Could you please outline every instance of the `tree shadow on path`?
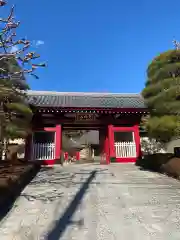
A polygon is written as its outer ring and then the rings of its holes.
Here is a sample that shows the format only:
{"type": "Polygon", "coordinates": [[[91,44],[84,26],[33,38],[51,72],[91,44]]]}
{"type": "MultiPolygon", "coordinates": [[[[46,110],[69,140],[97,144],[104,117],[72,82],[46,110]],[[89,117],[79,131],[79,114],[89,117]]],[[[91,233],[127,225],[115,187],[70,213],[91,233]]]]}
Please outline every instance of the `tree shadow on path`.
{"type": "Polygon", "coordinates": [[[72,222],[71,219],[82,200],[84,195],[88,189],[93,179],[95,178],[97,171],[92,171],[87,179],[83,184],[68,207],[65,211],[60,219],[56,221],[56,223],[52,230],[47,234],[46,239],[49,240],[59,240],[62,236],[68,225],[73,223],[72,222]]]}

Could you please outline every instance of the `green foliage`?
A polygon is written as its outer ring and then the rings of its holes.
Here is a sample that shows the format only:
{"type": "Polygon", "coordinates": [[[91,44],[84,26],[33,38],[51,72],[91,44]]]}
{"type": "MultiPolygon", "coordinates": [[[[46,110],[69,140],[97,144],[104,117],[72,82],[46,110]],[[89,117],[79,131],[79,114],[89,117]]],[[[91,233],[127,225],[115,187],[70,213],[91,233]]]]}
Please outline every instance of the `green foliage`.
{"type": "Polygon", "coordinates": [[[29,132],[30,124],[32,116],[32,112],[30,108],[26,103],[26,90],[30,88],[20,74],[15,77],[8,78],[4,78],[10,73],[12,74],[17,71],[20,71],[20,68],[14,58],[12,58],[5,61],[0,61],[0,65],[5,71],[1,72],[0,85],[0,110],[1,132],[1,139],[5,137],[13,139],[14,138],[21,138],[26,136],[29,132]]]}
{"type": "Polygon", "coordinates": [[[32,111],[26,104],[15,102],[9,102],[11,103],[7,103],[6,105],[8,109],[8,110],[12,111],[16,114],[18,114],[18,113],[22,115],[28,119],[32,117],[32,111]]]}
{"type": "Polygon", "coordinates": [[[145,84],[145,87],[142,92],[146,104],[150,110],[150,114],[149,118],[144,121],[144,125],[150,136],[164,142],[168,141],[175,136],[180,135],[180,98],[179,100],[180,94],[180,50],[171,50],[161,54],[153,59],[153,60],[148,67],[147,72],[147,80],[145,84]]]}
{"type": "Polygon", "coordinates": [[[150,117],[148,121],[146,126],[149,133],[151,137],[163,142],[168,141],[173,137],[171,136],[175,136],[177,132],[176,132],[177,130],[179,118],[175,116],[170,115],[167,115],[158,117],[156,116],[150,117]]]}
{"type": "Polygon", "coordinates": [[[27,127],[29,126],[23,124],[20,128],[16,123],[11,122],[10,124],[7,124],[5,129],[6,133],[6,138],[9,139],[13,139],[11,140],[18,138],[25,138],[27,135],[28,134],[31,132],[31,129],[27,127]]]}

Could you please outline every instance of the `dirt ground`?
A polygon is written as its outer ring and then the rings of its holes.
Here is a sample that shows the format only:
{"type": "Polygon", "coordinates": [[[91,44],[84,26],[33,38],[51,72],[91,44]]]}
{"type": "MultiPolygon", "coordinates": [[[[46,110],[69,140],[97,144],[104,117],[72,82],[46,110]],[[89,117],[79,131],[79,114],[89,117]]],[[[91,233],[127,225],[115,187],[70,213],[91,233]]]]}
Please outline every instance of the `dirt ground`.
{"type": "Polygon", "coordinates": [[[2,208],[4,203],[10,197],[17,192],[19,186],[21,186],[27,177],[28,173],[30,173],[34,167],[33,165],[27,164],[19,164],[13,165],[9,163],[3,162],[4,163],[0,163],[0,208],[2,208]]]}

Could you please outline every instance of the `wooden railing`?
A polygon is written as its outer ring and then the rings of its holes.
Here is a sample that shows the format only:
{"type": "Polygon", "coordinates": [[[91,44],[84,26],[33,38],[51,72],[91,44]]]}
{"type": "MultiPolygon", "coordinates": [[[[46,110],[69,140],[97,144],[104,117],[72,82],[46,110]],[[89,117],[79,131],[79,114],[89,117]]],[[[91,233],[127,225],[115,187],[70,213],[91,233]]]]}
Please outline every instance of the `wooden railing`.
{"type": "Polygon", "coordinates": [[[55,144],[53,143],[34,143],[32,149],[32,160],[50,160],[55,159],[55,144]]]}
{"type": "Polygon", "coordinates": [[[116,157],[119,158],[135,158],[136,156],[136,146],[135,142],[115,142],[115,149],[116,157]]]}

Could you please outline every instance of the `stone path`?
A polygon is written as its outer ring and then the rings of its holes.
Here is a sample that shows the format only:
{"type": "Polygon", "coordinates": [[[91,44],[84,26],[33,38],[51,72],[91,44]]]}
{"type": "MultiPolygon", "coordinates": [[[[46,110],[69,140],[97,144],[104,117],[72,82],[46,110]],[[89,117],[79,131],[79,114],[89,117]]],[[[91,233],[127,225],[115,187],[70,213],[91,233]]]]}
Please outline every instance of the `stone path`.
{"type": "Polygon", "coordinates": [[[0,223],[0,240],[36,240],[40,239],[53,240],[122,240],[142,240],[152,239],[175,240],[180,240],[180,182],[159,174],[142,171],[132,164],[114,164],[107,166],[88,164],[63,167],[56,167],[52,169],[43,169],[25,190],[16,202],[13,208],[6,218],[0,223]]]}

